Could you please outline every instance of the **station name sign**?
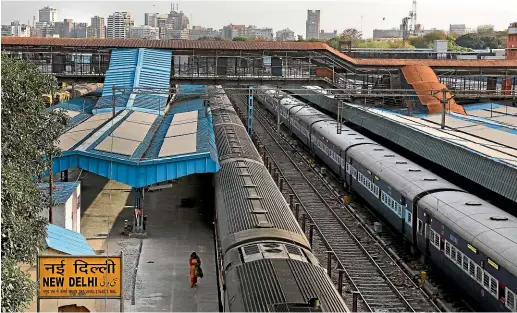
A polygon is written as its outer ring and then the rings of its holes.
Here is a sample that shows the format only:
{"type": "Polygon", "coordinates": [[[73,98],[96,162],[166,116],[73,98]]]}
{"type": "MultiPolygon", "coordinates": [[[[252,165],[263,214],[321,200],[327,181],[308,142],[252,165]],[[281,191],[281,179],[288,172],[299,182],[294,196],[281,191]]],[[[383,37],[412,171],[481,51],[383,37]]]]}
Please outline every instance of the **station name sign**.
{"type": "Polygon", "coordinates": [[[41,298],[97,298],[102,297],[117,298],[121,298],[122,282],[122,258],[119,256],[111,256],[107,257],[99,256],[40,256],[38,259],[38,296],[41,298]]]}

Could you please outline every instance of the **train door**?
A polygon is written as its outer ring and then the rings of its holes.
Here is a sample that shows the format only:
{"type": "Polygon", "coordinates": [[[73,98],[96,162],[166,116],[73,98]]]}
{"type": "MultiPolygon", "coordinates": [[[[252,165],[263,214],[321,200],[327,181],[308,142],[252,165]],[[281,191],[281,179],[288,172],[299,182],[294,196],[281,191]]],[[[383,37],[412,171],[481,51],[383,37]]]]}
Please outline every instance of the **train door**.
{"type": "Polygon", "coordinates": [[[345,173],[344,170],[345,160],[342,155],[343,151],[342,149],[339,149],[339,155],[338,153],[339,159],[338,157],[339,163],[339,178],[341,179],[343,178],[345,173]]]}
{"type": "Polygon", "coordinates": [[[431,232],[430,216],[429,215],[427,212],[423,211],[423,218],[422,218],[424,225],[424,230],[425,250],[426,255],[429,255],[430,251],[429,250],[429,244],[430,244],[429,240],[431,232]]]}
{"type": "Polygon", "coordinates": [[[404,196],[401,196],[400,204],[401,206],[401,232],[403,237],[405,237],[405,229],[406,213],[407,205],[406,200],[404,196]]]}
{"type": "Polygon", "coordinates": [[[415,204],[413,204],[413,219],[412,223],[413,235],[413,244],[417,246],[419,246],[419,236],[423,236],[424,234],[424,225],[422,220],[419,215],[420,214],[419,209],[419,207],[415,204]]]}

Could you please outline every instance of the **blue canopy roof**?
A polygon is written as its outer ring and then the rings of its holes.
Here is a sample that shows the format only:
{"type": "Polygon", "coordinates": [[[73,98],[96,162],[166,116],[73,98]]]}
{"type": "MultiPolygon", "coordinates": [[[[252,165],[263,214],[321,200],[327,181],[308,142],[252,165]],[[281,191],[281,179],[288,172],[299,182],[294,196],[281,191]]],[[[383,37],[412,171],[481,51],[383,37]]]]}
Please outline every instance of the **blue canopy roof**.
{"type": "Polygon", "coordinates": [[[53,224],[48,224],[47,229],[47,233],[46,244],[47,248],[49,248],[71,255],[96,255],[94,251],[88,243],[85,237],[81,234],[58,226],[53,224]]]}

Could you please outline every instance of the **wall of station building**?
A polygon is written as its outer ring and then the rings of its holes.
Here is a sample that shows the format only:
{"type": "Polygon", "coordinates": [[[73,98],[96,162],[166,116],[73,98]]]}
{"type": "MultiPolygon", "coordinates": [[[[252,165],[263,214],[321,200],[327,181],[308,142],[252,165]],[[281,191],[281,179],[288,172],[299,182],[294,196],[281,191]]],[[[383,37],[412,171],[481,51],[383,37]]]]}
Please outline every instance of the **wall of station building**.
{"type": "MultiPolygon", "coordinates": [[[[81,212],[81,184],[78,185],[68,198],[65,203],[59,203],[52,207],[52,224],[56,225],[75,232],[80,232],[81,226],[80,220],[81,212]]],[[[41,216],[48,220],[49,218],[49,212],[48,208],[41,211],[41,216]]]]}
{"type": "Polygon", "coordinates": [[[513,60],[517,60],[517,22],[513,23],[512,23],[508,29],[507,58],[513,60]]]}

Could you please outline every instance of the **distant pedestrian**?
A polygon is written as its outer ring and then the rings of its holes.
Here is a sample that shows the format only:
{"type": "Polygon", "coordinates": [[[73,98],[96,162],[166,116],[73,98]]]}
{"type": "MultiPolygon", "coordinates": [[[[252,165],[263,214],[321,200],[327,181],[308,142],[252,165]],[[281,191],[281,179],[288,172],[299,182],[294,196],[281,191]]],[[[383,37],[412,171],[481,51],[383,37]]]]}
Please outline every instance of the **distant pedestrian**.
{"type": "Polygon", "coordinates": [[[197,277],[202,275],[201,268],[200,269],[201,261],[200,259],[195,252],[193,252],[190,257],[189,261],[190,269],[190,276],[191,288],[192,288],[196,287],[197,281],[197,277]]]}

